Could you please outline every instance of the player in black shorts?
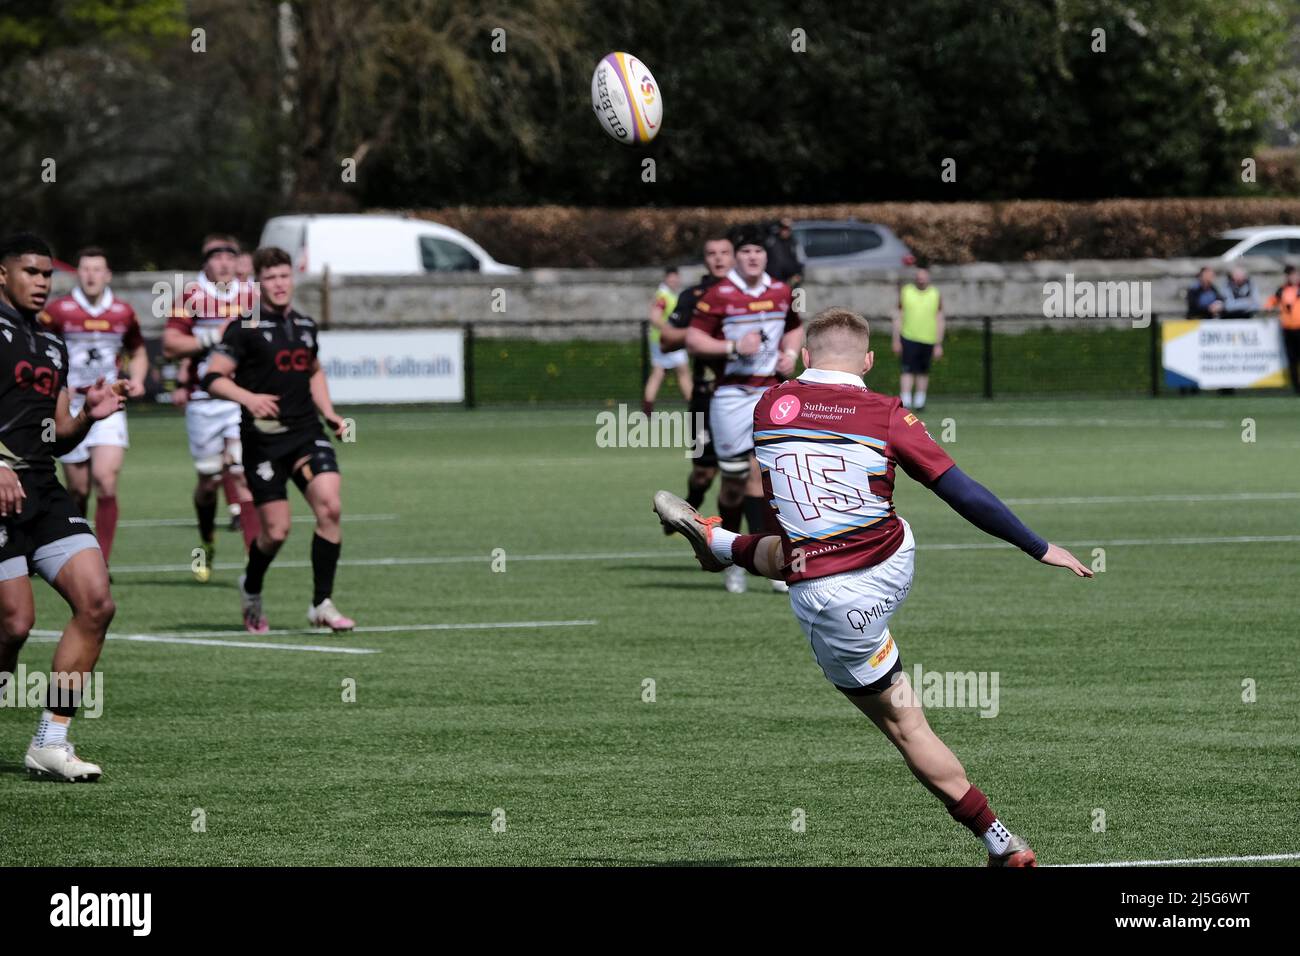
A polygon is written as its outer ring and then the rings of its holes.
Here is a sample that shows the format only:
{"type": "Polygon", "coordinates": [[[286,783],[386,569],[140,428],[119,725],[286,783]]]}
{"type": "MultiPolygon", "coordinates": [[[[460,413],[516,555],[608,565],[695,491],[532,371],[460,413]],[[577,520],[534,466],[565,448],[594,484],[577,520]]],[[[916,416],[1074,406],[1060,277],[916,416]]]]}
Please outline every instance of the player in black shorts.
{"type": "Polygon", "coordinates": [[[244,623],[249,632],[264,634],[269,628],[261,600],[264,575],[290,532],[291,511],[287,498],[287,482],[293,480],[316,515],[316,528],[311,547],[314,593],[307,615],[310,625],[338,631],[352,630],[354,622],[339,612],[330,598],[341,547],[340,506],[341,475],[332,443],[321,426],[322,415],[338,438],[345,437],[346,426],[332,407],[324,370],[319,366],[316,322],[291,308],[294,281],[291,256],[281,248],[267,247],[254,252],[254,271],[261,295],[256,320],[229,323],[219,344],[214,349],[202,387],[216,397],[237,402],[243,407],[241,434],[245,471],[262,528],[249,550],[247,568],[239,583],[244,623]]]}
{"type": "Polygon", "coordinates": [[[99,780],[100,766],[78,758],[67,734],[87,678],[94,672],[115,607],[110,592],[108,572],[96,538],[74,501],[56,477],[54,458],[78,446],[94,424],[124,408],[125,381],[119,390],[101,378],[87,389],[82,410],[75,417],[69,414],[68,353],[61,339],[37,319],[48,298],[53,267],[52,251],[41,238],[26,232],[0,239],[0,693],[25,694],[28,687],[2,688],[14,675],[19,653],[35,621],[34,597],[28,574],[39,574],[64,598],[73,613],[54,651],[45,706],[23,763],[33,773],[76,782],[99,780]]]}
{"type": "MultiPolygon", "coordinates": [[[[687,501],[698,509],[717,474],[717,458],[708,428],[708,416],[715,383],[723,361],[696,357],[693,363],[693,387],[689,409],[692,442],[702,442],[688,478],[687,501]],[[704,423],[702,433],[696,433],[696,421],[704,423]]],[[[709,288],[725,277],[734,265],[734,250],[731,240],[723,235],[706,239],[703,257],[707,272],[701,282],[683,291],[659,338],[662,352],[669,352],[685,346],[686,332],[698,301],[709,288]]],[[[665,525],[665,534],[673,531],[665,525]]]]}

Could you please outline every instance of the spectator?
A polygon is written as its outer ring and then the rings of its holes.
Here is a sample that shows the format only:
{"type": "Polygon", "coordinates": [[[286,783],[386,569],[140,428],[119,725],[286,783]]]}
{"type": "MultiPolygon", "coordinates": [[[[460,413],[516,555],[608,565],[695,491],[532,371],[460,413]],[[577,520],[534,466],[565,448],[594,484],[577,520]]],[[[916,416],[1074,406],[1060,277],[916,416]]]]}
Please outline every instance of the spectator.
{"type": "Polygon", "coordinates": [[[1236,266],[1230,273],[1221,318],[1251,318],[1260,310],[1259,300],[1255,292],[1252,281],[1244,269],[1236,266]]]}
{"type": "Polygon", "coordinates": [[[251,281],[253,272],[253,255],[249,252],[242,252],[236,257],[235,274],[237,281],[242,284],[251,281]]]}
{"type": "Polygon", "coordinates": [[[1276,308],[1280,310],[1280,320],[1288,364],[1291,384],[1294,391],[1300,395],[1300,277],[1295,266],[1289,264],[1284,271],[1284,283],[1265,303],[1265,307],[1269,309],[1276,308]]]}
{"type": "Polygon", "coordinates": [[[1215,272],[1207,266],[1201,269],[1196,283],[1187,292],[1187,318],[1218,318],[1224,309],[1224,298],[1214,283],[1215,272]]]}
{"type": "Polygon", "coordinates": [[[646,415],[651,414],[660,389],[665,379],[667,370],[674,370],[678,385],[684,399],[689,403],[693,384],[688,354],[683,348],[665,353],[660,346],[660,335],[676,305],[680,288],[680,276],[676,267],[669,267],[665,271],[663,280],[657,289],[649,311],[649,322],[651,370],[645,384],[642,409],[646,415]]]}
{"type": "Polygon", "coordinates": [[[942,359],[946,321],[941,295],[931,283],[928,268],[919,267],[915,270],[913,282],[903,285],[900,291],[898,308],[893,317],[892,336],[892,350],[900,359],[900,396],[903,406],[919,412],[925,408],[932,361],[942,359]]]}
{"type": "Polygon", "coordinates": [[[785,283],[793,288],[797,288],[802,282],[803,264],[798,257],[798,253],[792,230],[792,220],[787,217],[774,223],[765,241],[768,257],[767,273],[774,279],[785,283]]]}

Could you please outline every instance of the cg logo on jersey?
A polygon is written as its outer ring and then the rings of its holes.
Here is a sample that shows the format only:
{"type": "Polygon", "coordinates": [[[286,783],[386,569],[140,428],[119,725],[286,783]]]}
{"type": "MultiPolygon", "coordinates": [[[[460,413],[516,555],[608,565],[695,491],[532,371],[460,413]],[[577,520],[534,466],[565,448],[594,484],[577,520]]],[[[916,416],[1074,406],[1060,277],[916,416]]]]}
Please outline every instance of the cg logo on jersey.
{"type": "Polygon", "coordinates": [[[311,353],[306,349],[298,349],[283,349],[276,353],[274,361],[278,371],[305,371],[311,366],[311,353]]]}
{"type": "Polygon", "coordinates": [[[53,369],[46,367],[36,367],[26,360],[22,360],[17,363],[14,370],[15,380],[19,388],[25,389],[29,388],[42,395],[51,396],[55,393],[58,381],[58,375],[53,369]]]}

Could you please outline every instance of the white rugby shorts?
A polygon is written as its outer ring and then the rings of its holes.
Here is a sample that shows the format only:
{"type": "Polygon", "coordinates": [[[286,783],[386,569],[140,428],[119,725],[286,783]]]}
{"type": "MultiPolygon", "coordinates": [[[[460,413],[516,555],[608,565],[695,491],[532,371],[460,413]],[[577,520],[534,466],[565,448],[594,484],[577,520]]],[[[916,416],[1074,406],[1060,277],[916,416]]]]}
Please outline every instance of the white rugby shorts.
{"type": "MultiPolygon", "coordinates": [[[[66,454],[59,456],[61,462],[72,464],[84,463],[90,459],[90,448],[97,446],[115,446],[125,448],[129,445],[126,415],[125,411],[118,411],[106,418],[94,423],[81,443],[66,454]]],[[[69,411],[72,416],[78,415],[84,404],[84,395],[74,394],[70,403],[69,411]]]]}
{"type": "Polygon", "coordinates": [[[904,538],[897,551],[883,562],[872,567],[793,583],[790,587],[791,606],[809,641],[814,657],[829,681],[838,687],[855,690],[868,686],[886,675],[898,659],[899,651],[888,626],[890,618],[906,598],[912,585],[915,559],[915,541],[909,525],[904,521],[904,538]]]}
{"type": "Polygon", "coordinates": [[[202,474],[218,474],[222,469],[228,439],[240,440],[241,407],[236,402],[214,399],[206,399],[187,403],[185,414],[189,449],[197,470],[202,474]]]}
{"type": "Polygon", "coordinates": [[[768,386],[724,385],[717,388],[711,401],[709,417],[709,427],[718,459],[731,459],[744,457],[754,450],[753,425],[755,407],[768,386]]]}

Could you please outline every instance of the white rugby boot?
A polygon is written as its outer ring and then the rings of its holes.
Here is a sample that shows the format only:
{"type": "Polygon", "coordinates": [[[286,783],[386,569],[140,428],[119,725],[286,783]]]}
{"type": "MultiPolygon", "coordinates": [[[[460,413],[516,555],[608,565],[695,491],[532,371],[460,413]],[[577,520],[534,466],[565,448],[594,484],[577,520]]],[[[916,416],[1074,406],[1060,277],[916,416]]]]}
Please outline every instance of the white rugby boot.
{"type": "Polygon", "coordinates": [[[1008,867],[1037,868],[1036,856],[1025,838],[1012,834],[1006,852],[1000,856],[995,856],[990,853],[988,859],[988,867],[1008,867]]]}
{"type": "Polygon", "coordinates": [[[335,632],[352,630],[355,626],[355,622],[341,613],[335,606],[330,598],[326,598],[319,605],[309,606],[307,617],[312,627],[326,627],[335,632]]]}
{"type": "Polygon", "coordinates": [[[31,772],[40,776],[47,776],[68,782],[95,782],[102,776],[102,768],[96,764],[78,758],[71,742],[66,740],[37,748],[34,737],[25,755],[25,766],[31,772]]]}
{"type": "Polygon", "coordinates": [[[721,571],[727,566],[711,551],[710,544],[713,529],[722,520],[717,517],[705,518],[686,501],[668,491],[660,490],[653,497],[653,509],[665,530],[679,532],[691,545],[702,570],[713,572],[721,571]]]}
{"type": "Polygon", "coordinates": [[[732,565],[725,570],[724,577],[725,589],[730,593],[740,594],[747,592],[747,579],[748,575],[745,569],[737,565],[732,565]]]}

